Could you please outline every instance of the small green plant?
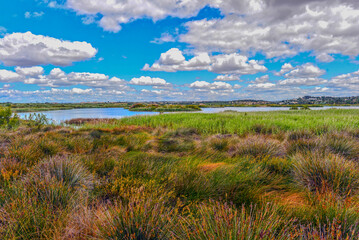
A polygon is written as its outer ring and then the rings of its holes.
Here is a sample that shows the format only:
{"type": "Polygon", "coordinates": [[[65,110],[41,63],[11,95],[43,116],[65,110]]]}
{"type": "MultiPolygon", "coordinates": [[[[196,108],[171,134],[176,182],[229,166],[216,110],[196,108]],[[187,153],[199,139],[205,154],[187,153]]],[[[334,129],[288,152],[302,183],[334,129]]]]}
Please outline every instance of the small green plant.
{"type": "Polygon", "coordinates": [[[47,125],[50,123],[50,119],[47,118],[45,114],[39,113],[31,113],[25,117],[26,122],[27,120],[27,125],[31,127],[34,127],[40,129],[42,126],[47,125]]]}
{"type": "Polygon", "coordinates": [[[0,128],[3,127],[10,129],[15,127],[19,125],[19,118],[17,114],[13,114],[10,107],[2,108],[0,105],[0,128]]]}

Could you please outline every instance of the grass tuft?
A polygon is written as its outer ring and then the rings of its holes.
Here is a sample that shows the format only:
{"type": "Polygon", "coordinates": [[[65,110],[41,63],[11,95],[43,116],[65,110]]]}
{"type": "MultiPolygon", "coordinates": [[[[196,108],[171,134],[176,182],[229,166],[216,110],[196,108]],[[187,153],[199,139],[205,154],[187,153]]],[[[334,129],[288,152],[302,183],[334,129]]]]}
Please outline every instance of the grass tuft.
{"type": "Polygon", "coordinates": [[[337,155],[315,152],[311,153],[299,154],[293,157],[294,170],[293,170],[296,183],[312,192],[324,193],[328,191],[336,194],[344,198],[356,194],[359,189],[359,173],[357,169],[357,165],[354,163],[346,160],[342,157],[337,155]]]}

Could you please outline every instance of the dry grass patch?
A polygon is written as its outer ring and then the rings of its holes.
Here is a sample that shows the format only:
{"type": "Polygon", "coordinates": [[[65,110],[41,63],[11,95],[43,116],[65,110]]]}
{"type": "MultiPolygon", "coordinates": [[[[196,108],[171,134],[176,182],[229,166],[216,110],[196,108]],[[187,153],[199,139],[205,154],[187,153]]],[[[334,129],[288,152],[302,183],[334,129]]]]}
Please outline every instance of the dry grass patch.
{"type": "Polygon", "coordinates": [[[217,162],[219,163],[214,163],[200,164],[198,167],[199,170],[203,172],[209,172],[213,171],[222,166],[228,165],[226,163],[222,162],[217,162]]]}

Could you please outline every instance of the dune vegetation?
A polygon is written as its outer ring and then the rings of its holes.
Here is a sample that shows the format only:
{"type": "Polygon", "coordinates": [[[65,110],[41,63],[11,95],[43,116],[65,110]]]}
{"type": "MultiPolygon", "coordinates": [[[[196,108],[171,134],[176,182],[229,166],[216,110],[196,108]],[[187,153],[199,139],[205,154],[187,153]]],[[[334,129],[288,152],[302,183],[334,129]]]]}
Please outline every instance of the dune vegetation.
{"type": "Polygon", "coordinates": [[[331,110],[318,111],[293,110],[282,112],[250,113],[222,113],[216,114],[184,113],[134,117],[117,120],[92,120],[76,126],[68,125],[51,125],[41,116],[21,121],[11,116],[3,120],[0,132],[0,239],[191,239],[195,240],[240,239],[359,239],[359,110],[331,110]]]}

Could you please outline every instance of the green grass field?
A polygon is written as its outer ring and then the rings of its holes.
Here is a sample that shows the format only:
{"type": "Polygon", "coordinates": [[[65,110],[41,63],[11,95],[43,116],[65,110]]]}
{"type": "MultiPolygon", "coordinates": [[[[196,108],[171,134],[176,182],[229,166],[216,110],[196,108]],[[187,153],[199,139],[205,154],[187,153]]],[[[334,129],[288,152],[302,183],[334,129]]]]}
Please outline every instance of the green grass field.
{"type": "Polygon", "coordinates": [[[101,124],[97,123],[96,127],[103,127],[112,128],[124,125],[133,125],[153,127],[163,127],[171,129],[186,128],[194,128],[205,134],[214,134],[218,133],[227,134],[240,134],[259,131],[263,128],[263,131],[282,132],[280,131],[304,130],[319,131],[332,130],[357,129],[359,126],[359,110],[347,110],[331,109],[329,110],[312,111],[310,110],[286,111],[273,112],[231,113],[206,114],[202,113],[181,113],[152,116],[144,116],[125,118],[117,121],[113,121],[109,124],[105,123],[101,124]]]}
{"type": "Polygon", "coordinates": [[[201,240],[272,239],[319,240],[359,239],[359,110],[325,110],[321,111],[300,110],[284,112],[204,114],[200,113],[180,113],[126,118],[118,120],[93,120],[77,127],[50,125],[41,118],[21,122],[10,130],[4,119],[0,134],[0,239],[186,239],[201,240]]]}

